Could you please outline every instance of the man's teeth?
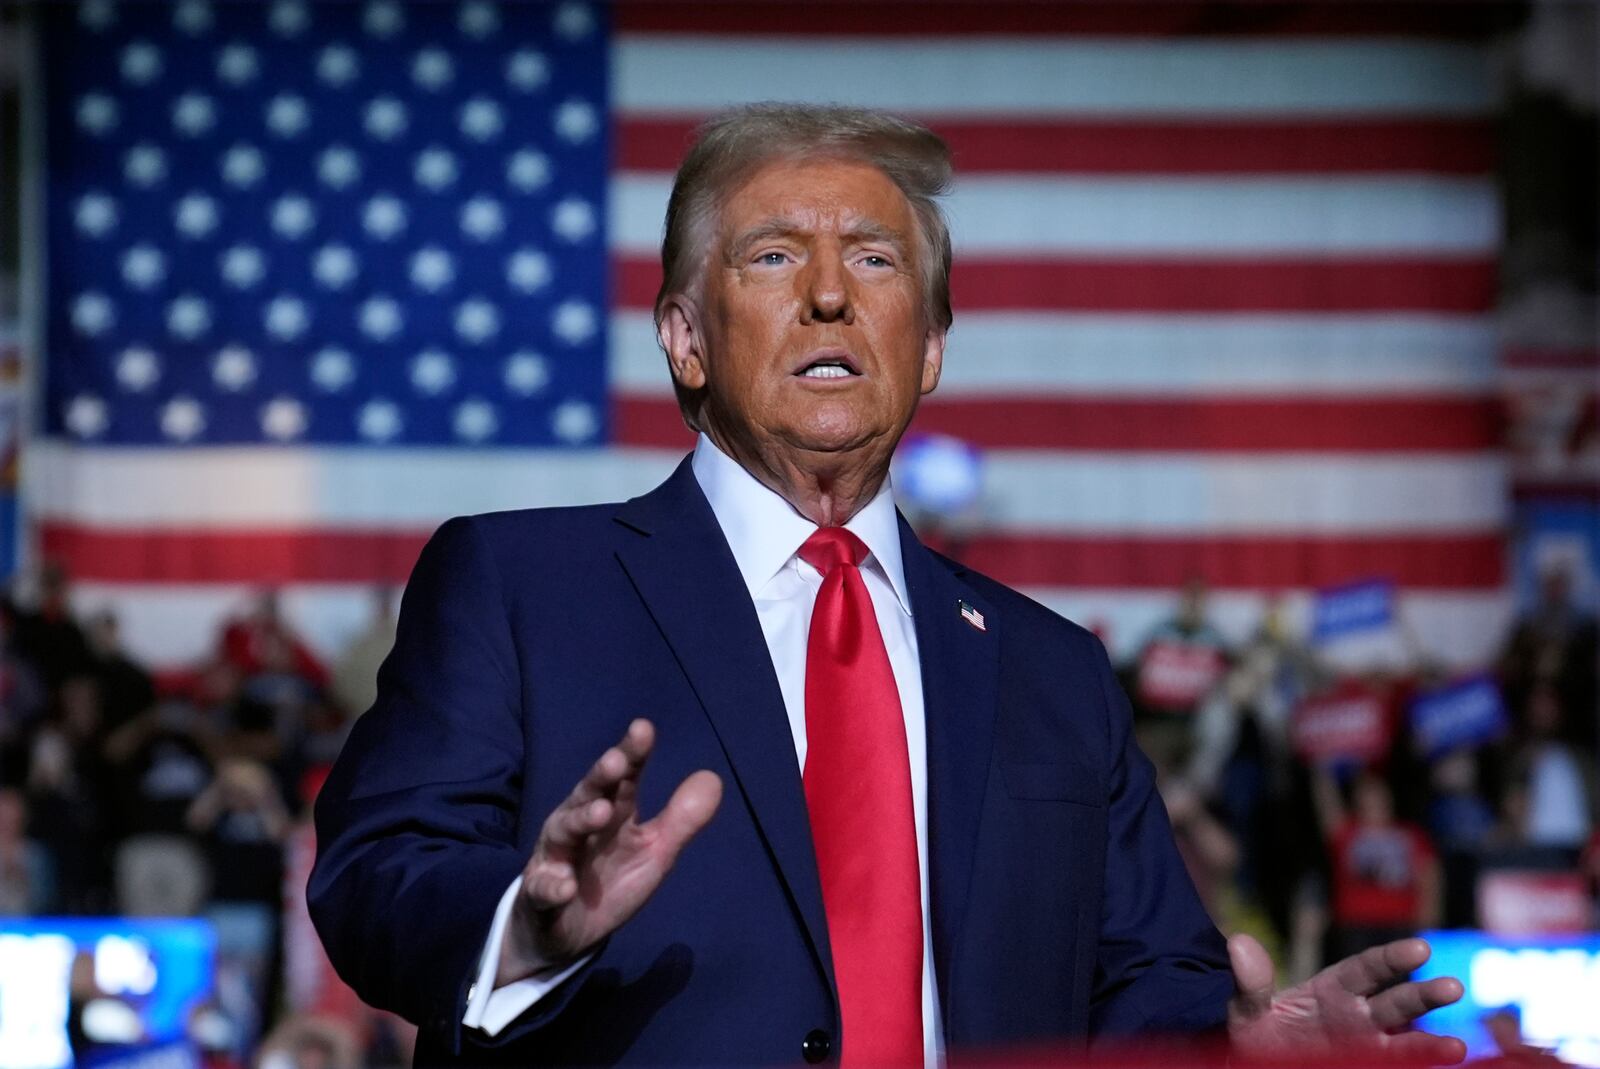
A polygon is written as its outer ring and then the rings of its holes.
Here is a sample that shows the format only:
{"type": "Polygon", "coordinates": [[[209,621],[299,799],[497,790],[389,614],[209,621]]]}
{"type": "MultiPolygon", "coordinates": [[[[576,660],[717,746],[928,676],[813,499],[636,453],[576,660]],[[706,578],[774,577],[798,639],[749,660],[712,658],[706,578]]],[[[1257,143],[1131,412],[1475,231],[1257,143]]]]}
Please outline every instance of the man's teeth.
{"type": "Polygon", "coordinates": [[[832,365],[820,364],[809,367],[802,373],[803,377],[831,379],[849,377],[852,373],[846,368],[839,365],[832,365]]]}

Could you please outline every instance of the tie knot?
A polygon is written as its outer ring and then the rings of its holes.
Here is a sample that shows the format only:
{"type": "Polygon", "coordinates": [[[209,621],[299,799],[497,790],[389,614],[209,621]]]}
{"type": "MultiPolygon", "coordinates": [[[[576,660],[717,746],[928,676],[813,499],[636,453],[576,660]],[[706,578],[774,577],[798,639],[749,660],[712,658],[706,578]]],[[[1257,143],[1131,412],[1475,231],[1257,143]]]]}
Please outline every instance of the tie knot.
{"type": "Polygon", "coordinates": [[[853,533],[842,527],[818,527],[799,548],[798,555],[825,576],[842,564],[859,566],[868,554],[867,546],[853,533]]]}

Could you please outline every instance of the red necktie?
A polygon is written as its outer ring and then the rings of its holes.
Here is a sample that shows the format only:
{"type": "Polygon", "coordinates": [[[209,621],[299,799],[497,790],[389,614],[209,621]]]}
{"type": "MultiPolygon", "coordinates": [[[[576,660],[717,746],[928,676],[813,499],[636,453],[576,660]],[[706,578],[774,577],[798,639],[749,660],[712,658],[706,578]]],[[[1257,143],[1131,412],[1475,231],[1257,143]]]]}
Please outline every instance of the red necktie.
{"type": "Polygon", "coordinates": [[[840,527],[823,527],[812,534],[797,552],[824,576],[815,604],[808,637],[805,684],[807,752],[803,777],[841,1005],[844,1066],[921,1065],[923,1058],[921,978],[923,942],[919,870],[907,745],[899,695],[871,600],[859,569],[868,549],[854,534],[840,527]]]}

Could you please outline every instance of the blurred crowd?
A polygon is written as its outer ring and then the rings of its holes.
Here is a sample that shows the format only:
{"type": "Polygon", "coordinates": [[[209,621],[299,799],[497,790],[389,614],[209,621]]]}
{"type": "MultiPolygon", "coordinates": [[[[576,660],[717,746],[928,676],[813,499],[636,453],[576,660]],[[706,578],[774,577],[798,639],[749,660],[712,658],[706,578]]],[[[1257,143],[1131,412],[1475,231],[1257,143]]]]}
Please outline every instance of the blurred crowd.
{"type": "MultiPolygon", "coordinates": [[[[46,567],[28,604],[7,597],[0,608],[0,915],[100,915],[207,918],[218,933],[216,1001],[192,1022],[191,1034],[215,1065],[338,1066],[409,1063],[410,1030],[397,1021],[368,1013],[333,979],[304,915],[304,885],[314,851],[309,807],[355,716],[373,702],[377,668],[393,642],[392,591],[375,591],[371,623],[332,663],[319,659],[285,619],[274,593],[262,593],[249,611],[224,623],[205,662],[159,678],[124,652],[115,615],[75,616],[66,576],[46,567]]],[[[97,1001],[89,974],[75,975],[70,1035],[81,1063],[88,1047],[133,1041],[116,1014],[82,1012],[97,1001]]]]}
{"type": "Polygon", "coordinates": [[[1434,663],[1419,649],[1366,666],[1339,663],[1285,626],[1280,611],[1271,607],[1248,642],[1231,643],[1207,619],[1205,589],[1196,581],[1182,594],[1174,617],[1153,632],[1122,669],[1142,744],[1151,758],[1186,862],[1220,928],[1254,933],[1273,949],[1294,981],[1309,976],[1329,960],[1426,929],[1480,927],[1511,934],[1600,929],[1600,834],[1596,830],[1596,761],[1600,719],[1596,618],[1575,606],[1568,572],[1552,568],[1544,576],[1538,602],[1514,620],[1495,662],[1468,673],[1434,663]],[[1455,722],[1477,725],[1459,739],[1430,735],[1420,715],[1427,701],[1454,700],[1455,722]]]}
{"type": "MultiPolygon", "coordinates": [[[[1197,581],[1175,596],[1175,613],[1141,642],[1121,671],[1184,857],[1219,927],[1262,937],[1295,980],[1334,957],[1419,929],[1489,925],[1495,878],[1532,876],[1581,894],[1585,927],[1600,921],[1600,835],[1596,835],[1597,633],[1595,617],[1576,608],[1565,572],[1547,573],[1538,603],[1515,620],[1495,664],[1481,666],[1500,713],[1499,726],[1443,750],[1423,745],[1412,725],[1416,703],[1460,679],[1419,655],[1381,669],[1337,664],[1288,625],[1280,606],[1270,605],[1248,641],[1233,641],[1209,621],[1205,588],[1197,581]],[[1306,710],[1328,702],[1380,711],[1381,733],[1360,732],[1345,750],[1307,744],[1306,710]]],[[[324,661],[295,633],[270,591],[222,627],[204,663],[158,678],[123,651],[114,615],[75,616],[66,576],[46,568],[31,599],[0,604],[0,915],[204,916],[217,929],[219,960],[216,996],[191,1029],[212,1064],[302,1067],[408,1063],[409,1028],[365,1009],[332,977],[304,913],[303,888],[313,850],[309,804],[354,719],[373,701],[376,671],[394,639],[393,592],[375,590],[370,623],[335,660],[324,661]]],[[[92,977],[75,978],[73,1043],[86,1047],[129,1039],[84,1028],[81,1008],[95,1002],[92,977]]]]}

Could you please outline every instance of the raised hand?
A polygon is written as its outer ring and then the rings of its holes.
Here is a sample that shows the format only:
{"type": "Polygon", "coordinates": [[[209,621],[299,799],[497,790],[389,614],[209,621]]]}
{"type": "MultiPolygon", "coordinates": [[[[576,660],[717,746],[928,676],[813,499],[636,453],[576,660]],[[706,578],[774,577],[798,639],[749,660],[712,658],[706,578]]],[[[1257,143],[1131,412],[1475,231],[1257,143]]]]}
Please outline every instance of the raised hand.
{"type": "Polygon", "coordinates": [[[521,890],[502,941],[496,987],[573,962],[633,916],[651,895],[673,865],[683,846],[709,822],[721,801],[722,783],[716,774],[703,770],[686,777],[654,820],[639,822],[637,806],[639,780],[654,743],[654,729],[648,720],[635,719],[620,742],[604,752],[568,796],[547,818],[522,877],[521,890]]]}
{"type": "Polygon", "coordinates": [[[1427,1011],[1458,1001],[1464,991],[1459,980],[1444,977],[1416,983],[1404,979],[1429,958],[1430,948],[1422,939],[1404,939],[1375,947],[1331,965],[1301,985],[1276,993],[1272,959],[1253,937],[1237,934],[1228,941],[1229,952],[1238,990],[1229,1007],[1229,1042],[1236,1058],[1284,1062],[1353,1055],[1420,1064],[1455,1064],[1465,1058],[1465,1046],[1458,1039],[1409,1030],[1413,1022],[1427,1011]]]}

